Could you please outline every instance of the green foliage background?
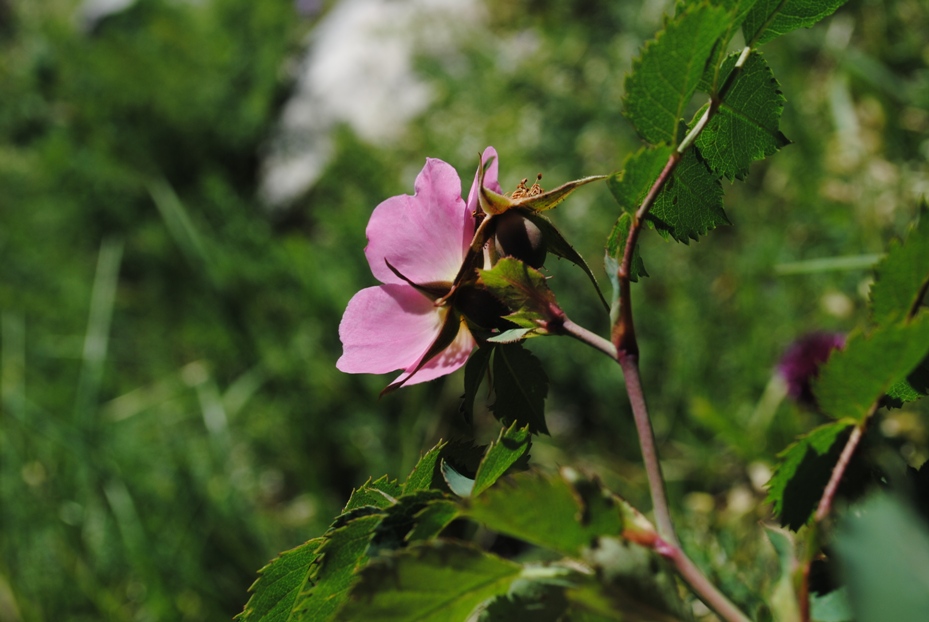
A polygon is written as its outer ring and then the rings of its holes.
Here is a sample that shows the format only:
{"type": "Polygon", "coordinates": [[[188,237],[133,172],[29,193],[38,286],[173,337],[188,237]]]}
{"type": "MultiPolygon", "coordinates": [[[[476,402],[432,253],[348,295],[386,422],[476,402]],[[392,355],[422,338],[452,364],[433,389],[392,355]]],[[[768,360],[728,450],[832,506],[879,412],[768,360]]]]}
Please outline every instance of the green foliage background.
{"type": "MultiPolygon", "coordinates": [[[[590,2],[522,0],[497,4],[456,55],[423,55],[416,66],[437,94],[431,106],[390,147],[371,147],[344,128],[336,130],[336,153],[321,181],[285,214],[270,215],[256,199],[258,161],[292,83],[287,71],[316,22],[298,17],[291,2],[141,0],[87,34],[78,27],[72,0],[0,2],[0,567],[0,620],[225,620],[240,610],[256,570],[274,555],[323,532],[353,489],[372,475],[405,473],[436,439],[468,435],[457,413],[463,374],[376,399],[389,377],[352,377],[336,372],[338,318],[353,292],[373,283],[362,254],[365,222],[374,206],[389,195],[411,192],[413,177],[427,155],[452,162],[468,184],[480,150],[489,143],[499,149],[503,189],[542,171],[546,188],[588,175],[609,173],[642,144],[621,114],[622,80],[643,40],[652,37],[671,2],[590,2]]],[[[761,486],[777,452],[824,419],[779,400],[773,374],[777,358],[794,337],[812,329],[847,330],[863,315],[869,272],[862,268],[834,270],[796,262],[881,253],[912,219],[929,185],[929,7],[919,0],[853,0],[824,24],[772,42],[764,50],[787,98],[781,129],[795,144],[751,169],[747,182],[725,187],[726,211],[733,223],[688,246],[646,235],[641,251],[649,274],[635,289],[645,385],[656,420],[673,500],[698,561],[759,567],[743,537],[767,511],[761,486]]],[[[529,345],[549,374],[548,426],[553,436],[533,445],[534,462],[590,466],[639,507],[649,506],[633,428],[615,366],[572,341],[538,338],[529,345]]],[[[619,210],[604,184],[581,189],[550,216],[594,267],[619,210]]],[[[603,333],[609,324],[585,275],[565,262],[551,262],[552,288],[574,321],[603,333]]],[[[915,467],[928,457],[924,406],[897,411],[881,426],[915,467]]],[[[476,413],[477,437],[484,442],[497,435],[489,415],[476,413]]]]}

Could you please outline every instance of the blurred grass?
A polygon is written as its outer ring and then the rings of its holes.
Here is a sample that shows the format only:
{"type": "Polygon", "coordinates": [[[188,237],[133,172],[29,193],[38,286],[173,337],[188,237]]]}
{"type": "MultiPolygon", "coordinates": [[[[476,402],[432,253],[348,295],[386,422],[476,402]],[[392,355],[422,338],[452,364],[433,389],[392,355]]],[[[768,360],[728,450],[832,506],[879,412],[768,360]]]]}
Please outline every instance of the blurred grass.
{"type": "MultiPolygon", "coordinates": [[[[498,147],[504,190],[541,170],[547,188],[579,176],[614,171],[639,142],[621,115],[622,78],[639,46],[656,31],[665,3],[572,3],[565,0],[525,0],[499,5],[456,54],[423,56],[417,66],[434,87],[434,103],[394,145],[370,147],[345,128],[336,129],[336,153],[319,183],[285,214],[271,215],[255,200],[259,158],[291,85],[286,71],[315,22],[296,19],[292,3],[219,0],[196,3],[143,0],[86,34],[77,28],[72,1],[37,3],[21,0],[0,25],[0,430],[0,620],[225,620],[240,610],[255,572],[268,558],[321,532],[355,485],[386,472],[401,476],[437,437],[468,433],[456,418],[460,377],[376,398],[389,378],[345,376],[336,371],[338,320],[351,294],[373,282],[363,258],[365,222],[374,206],[390,195],[412,191],[412,180],[427,155],[450,161],[469,185],[477,153],[488,143],[498,147]]],[[[645,377],[675,501],[695,545],[722,566],[765,546],[753,525],[767,510],[753,508],[774,455],[817,418],[782,402],[772,375],[777,358],[794,336],[812,329],[849,330],[865,312],[867,266],[784,272],[783,267],[880,254],[891,237],[902,233],[929,188],[929,43],[929,10],[920,0],[854,0],[825,24],[781,38],[764,50],[788,99],[783,130],[796,143],[754,169],[746,182],[726,187],[726,208],[734,224],[686,247],[645,235],[643,253],[650,274],[634,291],[645,377]]],[[[532,455],[538,462],[589,466],[642,507],[648,506],[635,437],[614,366],[574,342],[533,341],[553,381],[548,408],[552,440],[541,439],[532,455]]],[[[596,270],[617,209],[604,187],[583,188],[551,216],[596,270]]],[[[551,284],[574,320],[602,333],[608,325],[582,273],[556,261],[551,284]]],[[[896,439],[913,463],[926,458],[924,419],[896,439]]],[[[487,436],[494,424],[482,419],[476,434],[487,436]]]]}

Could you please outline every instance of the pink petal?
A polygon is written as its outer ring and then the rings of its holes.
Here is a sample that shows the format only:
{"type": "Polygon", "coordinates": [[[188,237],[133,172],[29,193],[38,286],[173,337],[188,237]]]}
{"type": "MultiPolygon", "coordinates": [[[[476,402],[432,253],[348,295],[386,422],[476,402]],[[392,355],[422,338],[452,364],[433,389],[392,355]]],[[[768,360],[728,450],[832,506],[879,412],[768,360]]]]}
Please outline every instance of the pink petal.
{"type": "Polygon", "coordinates": [[[430,300],[407,284],[388,284],[361,290],[349,302],[339,327],[339,333],[343,346],[343,353],[336,364],[338,369],[347,373],[369,373],[378,374],[414,367],[439,335],[445,310],[436,308],[430,300]]]}
{"type": "MultiPolygon", "coordinates": [[[[492,163],[487,168],[484,178],[485,187],[499,194],[502,194],[502,190],[498,182],[498,156],[494,147],[488,146],[484,151],[481,158],[481,165],[484,166],[493,157],[492,163]]],[[[478,208],[478,193],[479,169],[475,175],[469,194],[467,204],[469,213],[474,213],[478,208]]]]}
{"type": "Polygon", "coordinates": [[[416,365],[410,367],[393,382],[395,383],[413,376],[405,382],[405,386],[425,382],[451,373],[464,366],[476,344],[463,322],[454,342],[424,365],[420,370],[414,372],[416,365]]]}
{"type": "Polygon", "coordinates": [[[403,283],[386,265],[385,259],[410,281],[419,284],[453,281],[459,270],[474,232],[474,220],[461,197],[461,182],[455,170],[444,161],[429,158],[415,181],[415,195],[399,195],[386,200],[376,207],[366,229],[368,241],[365,253],[374,276],[383,283],[403,283]]]}

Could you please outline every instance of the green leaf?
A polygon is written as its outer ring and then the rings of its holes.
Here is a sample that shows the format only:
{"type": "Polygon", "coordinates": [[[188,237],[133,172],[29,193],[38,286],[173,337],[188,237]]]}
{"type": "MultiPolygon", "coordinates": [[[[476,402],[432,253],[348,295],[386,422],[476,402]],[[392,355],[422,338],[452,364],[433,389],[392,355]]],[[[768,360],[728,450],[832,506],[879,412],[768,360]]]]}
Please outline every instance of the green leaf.
{"type": "Polygon", "coordinates": [[[854,617],[849,602],[847,588],[843,587],[832,591],[824,595],[811,594],[810,601],[810,610],[812,622],[854,622],[854,617]]]}
{"type": "Polygon", "coordinates": [[[507,594],[496,597],[487,606],[478,619],[478,622],[559,622],[566,619],[564,615],[568,602],[564,594],[565,586],[545,581],[529,581],[519,580],[514,582],[507,594]]]}
{"type": "Polygon", "coordinates": [[[447,443],[440,441],[438,444],[421,457],[408,477],[402,488],[403,495],[416,491],[435,488],[437,474],[437,466],[442,450],[447,443]]]}
{"type": "Polygon", "coordinates": [[[474,405],[478,390],[487,373],[489,367],[493,346],[481,346],[471,354],[465,366],[464,383],[465,391],[460,408],[460,413],[469,425],[473,421],[474,405]]]}
{"type": "Polygon", "coordinates": [[[250,588],[252,595],[242,612],[235,618],[241,622],[286,622],[290,619],[299,594],[310,580],[318,558],[317,551],[324,538],[315,538],[293,549],[282,553],[258,572],[258,578],[250,588]]]}
{"type": "Polygon", "coordinates": [[[442,474],[451,491],[459,497],[466,498],[470,496],[474,486],[474,479],[466,476],[461,473],[447,462],[442,460],[441,468],[442,474]]]}
{"type": "Polygon", "coordinates": [[[505,477],[479,496],[471,498],[465,511],[466,515],[484,524],[487,528],[572,557],[578,557],[599,536],[621,536],[628,522],[630,527],[636,527],[631,510],[621,500],[598,487],[596,495],[591,495],[589,490],[582,492],[563,478],[545,476],[530,472],[524,472],[505,477]]]}
{"type": "Polygon", "coordinates": [[[376,620],[380,622],[445,622],[466,620],[478,605],[490,598],[507,592],[513,580],[519,576],[521,569],[520,565],[460,543],[433,541],[427,544],[415,545],[373,562],[359,572],[359,581],[352,591],[349,601],[335,619],[341,621],[376,620]]]}
{"type": "Polygon", "coordinates": [[[548,287],[546,278],[543,274],[516,258],[506,257],[501,259],[489,270],[479,270],[480,281],[492,294],[500,300],[522,320],[528,324],[519,323],[524,327],[538,326],[541,330],[559,309],[554,295],[548,287]]]}
{"type": "Polygon", "coordinates": [[[529,433],[536,434],[541,433],[548,434],[544,416],[545,401],[548,390],[548,378],[538,359],[519,343],[496,346],[493,361],[493,379],[495,400],[491,408],[495,417],[506,425],[516,422],[520,426],[528,426],[529,433]]]}
{"type": "Polygon", "coordinates": [[[391,480],[385,475],[375,481],[370,479],[359,488],[354,490],[342,512],[345,513],[351,510],[366,506],[371,506],[382,509],[391,505],[403,493],[403,489],[396,480],[391,480]]]}
{"type": "Polygon", "coordinates": [[[728,46],[734,35],[741,27],[744,20],[753,7],[757,0],[720,0],[720,4],[730,12],[725,33],[720,37],[709,62],[705,73],[698,88],[707,93],[716,94],[723,81],[720,76],[720,68],[729,51],[728,46]]]}
{"type": "Polygon", "coordinates": [[[877,328],[868,335],[858,334],[849,339],[844,349],[834,352],[821,369],[819,377],[813,384],[813,392],[822,411],[826,414],[837,419],[849,417],[859,421],[869,414],[873,405],[892,387],[906,378],[929,353],[929,313],[909,323],[892,325],[877,328]]]}
{"type": "Polygon", "coordinates": [[[872,321],[878,325],[896,322],[905,318],[914,311],[924,298],[929,287],[929,212],[923,208],[922,216],[917,224],[908,233],[905,243],[892,242],[886,256],[876,268],[875,280],[871,287],[870,296],[872,321]]]}
{"type": "Polygon", "coordinates": [[[406,537],[406,542],[415,542],[434,538],[458,516],[460,512],[458,504],[450,500],[443,499],[430,502],[415,515],[414,520],[415,524],[406,537]]]}
{"type": "Polygon", "coordinates": [[[678,15],[655,39],[647,43],[641,55],[633,64],[632,72],[625,81],[624,112],[641,136],[653,144],[665,143],[677,146],[681,118],[699,83],[717,39],[727,30],[727,18],[725,8],[702,5],[678,15]]]}
{"type": "Polygon", "coordinates": [[[929,395],[929,357],[927,357],[904,379],[895,384],[888,390],[884,400],[883,405],[890,407],[901,407],[904,403],[913,401],[929,395]]]}
{"type": "Polygon", "coordinates": [[[743,33],[748,46],[755,47],[770,41],[779,36],[800,28],[808,28],[834,12],[847,0],[758,0],[743,21],[743,33]]]}
{"type": "MultiPolygon", "coordinates": [[[[615,322],[614,313],[618,312],[618,305],[620,294],[618,271],[622,261],[633,217],[630,213],[624,212],[617,220],[608,238],[604,259],[604,268],[610,280],[612,287],[612,293],[610,306],[612,322],[615,322]]],[[[637,282],[640,276],[648,276],[640,252],[638,244],[634,249],[630,269],[630,282],[637,282]]]]}
{"type": "Polygon", "coordinates": [[[926,619],[929,608],[929,575],[926,571],[929,566],[929,533],[924,522],[898,500],[881,494],[873,498],[848,514],[837,530],[833,547],[839,563],[839,569],[848,586],[848,596],[854,619],[859,622],[920,622],[926,619]]]}
{"type": "Polygon", "coordinates": [[[775,620],[796,620],[800,619],[797,596],[794,583],[794,574],[798,563],[796,557],[796,545],[789,532],[770,526],[765,526],[765,534],[776,552],[780,564],[779,575],[767,595],[766,601],[775,620]]]}
{"type": "Polygon", "coordinates": [[[781,461],[768,485],[768,501],[773,503],[775,512],[783,525],[796,530],[805,524],[815,509],[854,422],[847,419],[822,425],[800,438],[779,454],[781,461]]]}
{"type": "MultiPolygon", "coordinates": [[[[772,154],[790,142],[779,130],[779,121],[785,100],[769,67],[761,55],[755,52],[748,57],[740,73],[726,93],[724,101],[697,139],[696,144],[711,170],[716,174],[731,179],[742,179],[747,175],[749,164],[772,154]]],[[[724,81],[733,70],[739,54],[733,54],[727,58],[720,71],[720,80],[724,81]]]]}
{"type": "Polygon", "coordinates": [[[605,298],[593,273],[583,258],[565,239],[548,218],[541,214],[534,212],[526,212],[524,216],[539,228],[546,243],[549,252],[557,256],[568,260],[582,269],[594,286],[600,299],[607,309],[609,308],[605,298]]]}
{"type": "Polygon", "coordinates": [[[372,558],[385,552],[389,552],[401,548],[406,545],[408,535],[415,526],[416,516],[426,507],[430,504],[439,501],[451,500],[449,496],[438,490],[422,490],[400,497],[396,503],[385,510],[372,538],[366,554],[372,558]]]}
{"type": "Polygon", "coordinates": [[[721,225],[730,224],[722,205],[723,190],[718,178],[709,171],[706,164],[697,154],[696,150],[690,149],[681,158],[671,177],[659,194],[651,210],[646,218],[660,233],[669,235],[677,241],[686,243],[721,225]]]}
{"type": "Polygon", "coordinates": [[[614,197],[624,211],[633,214],[637,211],[649,191],[667,164],[675,150],[666,144],[656,147],[643,147],[638,151],[628,156],[624,162],[622,170],[610,176],[608,180],[608,186],[614,197]]]}
{"type": "Polygon", "coordinates": [[[361,567],[369,560],[366,551],[377,527],[382,519],[382,514],[373,514],[352,520],[345,525],[327,532],[324,542],[317,551],[321,558],[320,566],[315,576],[315,584],[307,586],[300,594],[295,609],[295,618],[303,622],[327,622],[346,599],[349,589],[354,582],[356,569],[361,567]]]}
{"type": "Polygon", "coordinates": [[[531,443],[531,436],[527,427],[518,428],[515,421],[509,428],[502,430],[496,442],[490,445],[477,471],[471,496],[476,496],[488,488],[509,470],[517,462],[527,456],[531,443]]]}
{"type": "Polygon", "coordinates": [[[503,332],[487,339],[488,342],[505,344],[516,343],[532,336],[535,336],[534,328],[514,328],[503,332]]]}

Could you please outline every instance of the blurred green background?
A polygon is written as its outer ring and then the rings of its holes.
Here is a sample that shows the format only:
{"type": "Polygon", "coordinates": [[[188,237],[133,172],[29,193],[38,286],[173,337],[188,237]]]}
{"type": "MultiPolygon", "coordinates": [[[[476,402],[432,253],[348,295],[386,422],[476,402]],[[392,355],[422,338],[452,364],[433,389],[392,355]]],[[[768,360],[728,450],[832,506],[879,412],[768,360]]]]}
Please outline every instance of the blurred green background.
{"type": "MultiPolygon", "coordinates": [[[[263,171],[288,134],[280,119],[299,87],[308,44],[317,62],[339,64],[322,33],[333,16],[384,9],[386,1],[139,0],[95,20],[77,0],[1,0],[0,15],[0,620],[226,620],[241,610],[257,569],[276,554],[322,532],[356,485],[385,473],[401,477],[436,439],[469,437],[457,414],[462,374],[377,399],[390,377],[356,377],[337,372],[339,318],[352,293],[374,283],[362,254],[366,218],[383,198],[409,192],[426,156],[442,158],[459,169],[467,190],[481,148],[497,147],[504,190],[541,171],[545,186],[618,169],[639,141],[621,115],[622,79],[641,43],[655,33],[670,2],[457,1],[437,17],[454,36],[428,37],[436,22],[407,21],[343,44],[372,56],[393,54],[392,40],[414,41],[411,82],[399,81],[399,95],[425,93],[409,119],[374,136],[315,101],[307,108],[313,130],[297,148],[319,148],[322,162],[316,182],[285,201],[267,205],[263,171]]],[[[781,400],[773,366],[791,340],[810,329],[849,330],[865,317],[869,258],[903,233],[929,190],[929,9],[923,0],[853,0],[822,25],[781,38],[763,49],[788,99],[782,129],[795,144],[754,168],[744,184],[726,185],[726,207],[733,224],[688,247],[646,235],[642,253],[651,276],[634,289],[645,379],[679,520],[708,559],[716,552],[736,554],[769,508],[758,504],[775,455],[818,417],[781,400]],[[809,261],[850,257],[851,268],[835,269],[809,261]]],[[[571,463],[598,471],[609,485],[646,509],[648,497],[618,368],[572,341],[541,338],[530,343],[553,379],[547,408],[552,437],[538,440],[533,460],[546,466],[571,463]]],[[[601,277],[602,246],[619,210],[604,185],[583,188],[551,216],[601,277]]],[[[551,260],[552,286],[574,321],[605,334],[608,323],[585,276],[569,265],[551,260]]],[[[915,467],[928,456],[924,406],[896,412],[880,428],[915,467]]],[[[388,73],[346,71],[343,80],[374,84],[388,73]]],[[[495,424],[484,414],[473,432],[479,442],[495,436],[495,424]]],[[[392,119],[404,96],[368,102],[392,119]]],[[[413,15],[442,3],[393,3],[413,15]]]]}

